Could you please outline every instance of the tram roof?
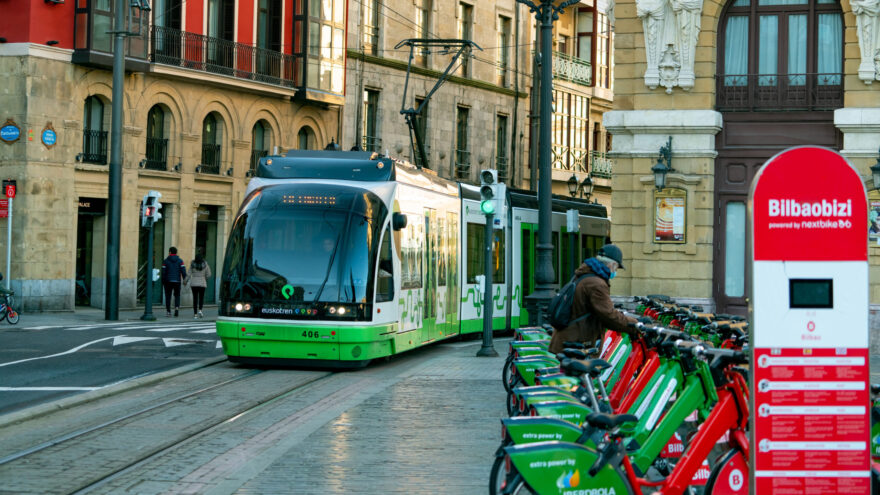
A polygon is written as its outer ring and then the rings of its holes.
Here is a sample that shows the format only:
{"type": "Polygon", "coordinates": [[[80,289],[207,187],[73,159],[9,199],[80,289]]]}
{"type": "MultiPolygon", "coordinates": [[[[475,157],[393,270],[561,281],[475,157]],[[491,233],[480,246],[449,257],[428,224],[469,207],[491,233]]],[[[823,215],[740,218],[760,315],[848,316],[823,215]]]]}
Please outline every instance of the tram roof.
{"type": "Polygon", "coordinates": [[[395,168],[392,159],[371,152],[351,151],[331,151],[291,150],[284,156],[269,156],[260,159],[256,172],[256,177],[271,179],[310,179],[347,180],[371,182],[392,181],[396,179],[395,168]]]}
{"type": "MultiPolygon", "coordinates": [[[[554,194],[552,197],[552,211],[559,212],[564,212],[570,209],[577,209],[581,215],[604,218],[608,218],[606,206],[596,203],[591,203],[585,200],[577,198],[572,198],[554,194]]],[[[532,191],[508,187],[510,207],[539,210],[537,193],[532,191]]],[[[462,196],[465,198],[478,201],[480,200],[479,186],[461,183],[462,196]]]]}

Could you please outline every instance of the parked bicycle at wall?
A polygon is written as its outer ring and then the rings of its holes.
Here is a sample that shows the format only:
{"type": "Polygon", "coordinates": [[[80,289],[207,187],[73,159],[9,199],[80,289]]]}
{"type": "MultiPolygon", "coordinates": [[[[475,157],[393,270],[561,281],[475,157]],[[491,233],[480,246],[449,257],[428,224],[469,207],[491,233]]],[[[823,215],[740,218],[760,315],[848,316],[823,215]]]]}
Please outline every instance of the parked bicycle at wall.
{"type": "MultiPolygon", "coordinates": [[[[14,308],[14,291],[0,288],[0,321],[6,319],[11,324],[17,324],[20,318],[20,314],[14,308]]],[[[3,281],[3,275],[0,273],[0,281],[3,281]]]]}

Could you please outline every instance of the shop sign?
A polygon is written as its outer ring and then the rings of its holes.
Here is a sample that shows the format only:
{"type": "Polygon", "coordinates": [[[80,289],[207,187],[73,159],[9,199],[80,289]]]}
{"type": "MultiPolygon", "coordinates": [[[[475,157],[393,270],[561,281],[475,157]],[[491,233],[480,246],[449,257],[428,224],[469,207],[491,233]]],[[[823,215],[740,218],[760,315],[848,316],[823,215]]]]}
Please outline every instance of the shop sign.
{"type": "Polygon", "coordinates": [[[20,138],[21,134],[21,130],[19,126],[10,117],[0,128],[0,140],[9,144],[16,142],[20,138]]]}
{"type": "Polygon", "coordinates": [[[7,199],[0,199],[0,218],[8,218],[9,210],[9,200],[7,199]]]}
{"type": "Polygon", "coordinates": [[[752,240],[752,385],[752,444],[754,448],[750,494],[795,493],[852,494],[870,492],[870,422],[868,324],[867,197],[860,175],[844,158],[832,150],[815,147],[797,147],[782,152],[765,163],[756,176],[749,199],[752,240]]]}
{"type": "Polygon", "coordinates": [[[98,214],[102,215],[105,214],[106,199],[102,198],[79,198],[77,202],[78,210],[78,214],[98,214]]]}

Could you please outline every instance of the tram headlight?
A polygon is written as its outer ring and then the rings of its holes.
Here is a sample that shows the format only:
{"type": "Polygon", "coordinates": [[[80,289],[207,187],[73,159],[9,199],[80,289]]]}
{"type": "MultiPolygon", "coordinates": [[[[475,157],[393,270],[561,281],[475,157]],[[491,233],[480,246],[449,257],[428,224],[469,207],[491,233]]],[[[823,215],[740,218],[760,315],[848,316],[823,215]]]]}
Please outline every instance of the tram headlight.
{"type": "Polygon", "coordinates": [[[242,313],[246,314],[251,312],[253,308],[252,304],[247,302],[236,302],[229,304],[230,312],[238,313],[242,313]]]}

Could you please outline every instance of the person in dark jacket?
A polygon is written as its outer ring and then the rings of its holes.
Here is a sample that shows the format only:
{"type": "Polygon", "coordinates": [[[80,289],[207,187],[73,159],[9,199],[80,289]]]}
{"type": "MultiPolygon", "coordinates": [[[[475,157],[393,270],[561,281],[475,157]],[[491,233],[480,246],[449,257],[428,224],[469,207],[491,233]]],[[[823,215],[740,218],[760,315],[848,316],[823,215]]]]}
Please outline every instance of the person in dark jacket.
{"type": "Polygon", "coordinates": [[[622,252],[618,247],[612,244],[607,244],[600,249],[596,257],[587,259],[575,272],[575,276],[590,274],[594,275],[585,277],[577,284],[572,305],[571,316],[572,324],[561,330],[553,333],[549,347],[550,352],[557,353],[563,350],[563,343],[567,341],[584,342],[591,345],[602,336],[606,329],[627,333],[637,332],[628,325],[637,321],[615,309],[610,296],[610,280],[614,278],[618,269],[623,269],[622,252]],[[587,318],[575,321],[578,317],[590,313],[587,318]]]}
{"type": "Polygon", "coordinates": [[[187,277],[185,264],[182,259],[177,256],[177,248],[173,246],[169,248],[169,256],[163,261],[161,271],[161,276],[164,289],[165,302],[166,306],[166,316],[171,316],[171,298],[173,293],[174,301],[174,315],[176,318],[179,314],[181,282],[187,277]]]}

